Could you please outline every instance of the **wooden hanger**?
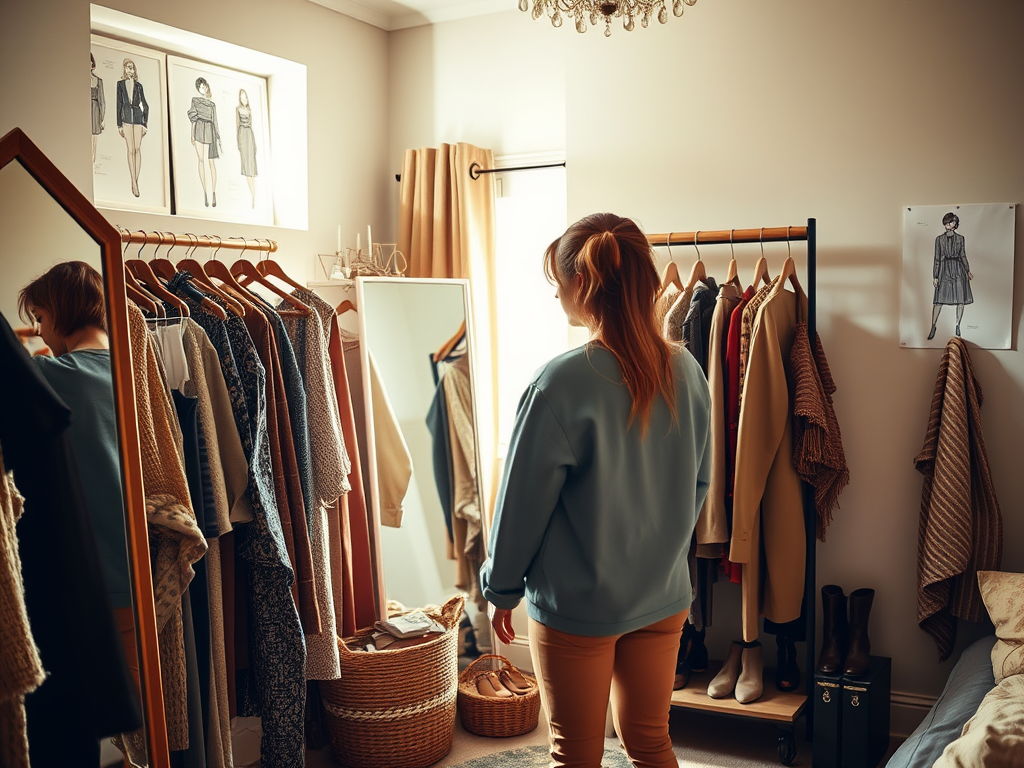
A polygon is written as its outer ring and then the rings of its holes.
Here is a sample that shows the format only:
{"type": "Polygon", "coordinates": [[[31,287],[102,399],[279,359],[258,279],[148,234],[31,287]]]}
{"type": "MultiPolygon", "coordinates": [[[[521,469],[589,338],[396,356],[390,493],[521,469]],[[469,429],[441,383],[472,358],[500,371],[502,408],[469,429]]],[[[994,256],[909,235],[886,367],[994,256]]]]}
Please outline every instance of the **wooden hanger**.
{"type": "MultiPolygon", "coordinates": [[[[170,239],[169,240],[170,245],[165,258],[157,258],[158,247],[149,263],[150,267],[155,274],[168,282],[173,278],[177,271],[173,263],[170,259],[170,255],[176,244],[176,237],[171,233],[166,233],[170,239]]],[[[162,245],[163,232],[158,232],[162,245]]]]}
{"type": "Polygon", "coordinates": [[[726,280],[726,283],[735,283],[738,287],[739,283],[737,269],[737,263],[735,257],[733,237],[735,229],[730,229],[730,239],[731,259],[728,268],[726,280]]]}
{"type": "Polygon", "coordinates": [[[764,256],[764,245],[763,236],[764,228],[761,228],[761,255],[755,265],[753,281],[752,286],[756,289],[761,281],[766,285],[771,285],[772,279],[768,272],[767,262],[764,256]]]}
{"type": "MultiPolygon", "coordinates": [[[[787,240],[789,247],[789,253],[785,261],[778,280],[772,291],[772,296],[783,290],[787,279],[797,293],[802,293],[802,288],[797,277],[796,266],[791,254],[791,241],[787,240]]],[[[787,239],[789,236],[790,227],[787,227],[787,239]]]]}
{"type": "Polygon", "coordinates": [[[257,308],[253,298],[237,280],[225,262],[218,261],[217,255],[220,249],[220,242],[210,258],[203,265],[205,272],[209,278],[221,281],[220,288],[245,307],[246,311],[257,308]]]}
{"type": "Polygon", "coordinates": [[[358,311],[356,305],[350,300],[346,299],[339,304],[335,309],[335,314],[339,316],[349,311],[358,311]]]}
{"type": "Polygon", "coordinates": [[[230,296],[213,283],[207,274],[203,265],[195,259],[190,257],[198,246],[198,237],[197,242],[190,253],[186,254],[186,258],[178,262],[177,267],[178,271],[186,271],[190,273],[198,284],[210,294],[221,299],[232,313],[239,317],[245,317],[245,308],[240,302],[230,296]]]}
{"type": "Polygon", "coordinates": [[[684,287],[679,274],[678,268],[673,259],[671,251],[671,239],[672,233],[670,232],[666,240],[666,246],[668,250],[669,261],[662,275],[661,285],[656,295],[655,300],[660,299],[671,285],[675,285],[680,292],[684,291],[684,287]]]}
{"type": "Polygon", "coordinates": [[[286,274],[281,266],[274,260],[269,257],[257,262],[256,267],[257,271],[265,277],[275,277],[297,290],[304,291],[309,289],[292,279],[286,274]]]}
{"type": "MultiPolygon", "coordinates": [[[[125,266],[144,288],[159,300],[168,303],[177,310],[182,316],[189,317],[189,311],[186,303],[178,296],[172,293],[162,284],[154,273],[149,263],[143,260],[141,256],[145,243],[143,243],[139,250],[138,258],[127,260],[125,266]]],[[[159,233],[162,245],[163,234],[159,233]]]]}
{"type": "Polygon", "coordinates": [[[697,254],[697,259],[694,264],[684,290],[692,290],[698,281],[705,281],[707,278],[705,267],[700,257],[698,243],[699,230],[694,233],[694,244],[697,254]]]}
{"type": "Polygon", "coordinates": [[[293,310],[278,311],[284,316],[295,315],[308,316],[312,311],[311,307],[287,292],[281,289],[264,277],[250,261],[241,258],[232,265],[230,272],[236,277],[245,277],[244,285],[256,282],[272,291],[292,306],[293,310]]]}
{"type": "Polygon", "coordinates": [[[434,353],[433,359],[435,363],[444,360],[450,355],[452,351],[466,335],[466,322],[463,320],[457,331],[438,351],[434,353]]]}
{"type": "Polygon", "coordinates": [[[130,274],[126,267],[126,296],[141,309],[161,318],[166,316],[162,306],[145,295],[140,288],[137,287],[137,283],[133,283],[134,278],[129,279],[130,274]]]}

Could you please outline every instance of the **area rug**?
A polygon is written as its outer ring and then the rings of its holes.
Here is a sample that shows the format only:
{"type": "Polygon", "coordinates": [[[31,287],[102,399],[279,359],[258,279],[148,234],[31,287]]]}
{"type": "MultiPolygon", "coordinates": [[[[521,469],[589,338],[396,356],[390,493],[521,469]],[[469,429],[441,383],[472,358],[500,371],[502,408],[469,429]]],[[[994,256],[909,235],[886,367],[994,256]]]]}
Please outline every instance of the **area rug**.
{"type": "MultiPolygon", "coordinates": [[[[460,763],[452,768],[547,768],[550,762],[548,746],[528,746],[496,753],[476,758],[460,763]]],[[[631,768],[631,765],[623,750],[605,749],[602,761],[602,768],[631,768]]]]}

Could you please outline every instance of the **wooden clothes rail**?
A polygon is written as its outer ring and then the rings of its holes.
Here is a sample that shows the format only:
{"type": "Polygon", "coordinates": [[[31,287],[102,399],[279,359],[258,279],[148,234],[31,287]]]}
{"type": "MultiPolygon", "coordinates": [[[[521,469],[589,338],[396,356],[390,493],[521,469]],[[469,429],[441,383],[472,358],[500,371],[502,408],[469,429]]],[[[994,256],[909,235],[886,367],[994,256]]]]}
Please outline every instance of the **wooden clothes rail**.
{"type": "Polygon", "coordinates": [[[121,241],[125,244],[153,245],[155,246],[208,248],[251,251],[272,253],[278,251],[278,243],[272,239],[242,238],[238,237],[222,238],[216,235],[196,235],[196,234],[138,230],[132,231],[121,227],[117,227],[121,234],[121,241]]]}
{"type": "MultiPolygon", "coordinates": [[[[672,705],[730,715],[774,721],[784,732],[779,738],[779,755],[782,763],[788,765],[795,757],[792,728],[801,713],[806,717],[808,741],[813,735],[813,699],[816,635],[816,531],[817,513],[813,490],[807,483],[802,483],[806,545],[804,605],[806,655],[804,676],[806,699],[801,703],[790,694],[770,692],[766,685],[763,699],[744,705],[729,699],[713,700],[701,692],[674,691],[672,705]]],[[[652,246],[693,246],[722,244],[807,241],[807,274],[805,288],[808,301],[808,335],[813,350],[816,333],[816,219],[809,218],[805,226],[773,227],[726,230],[706,230],[648,234],[647,239],[652,246]]]]}

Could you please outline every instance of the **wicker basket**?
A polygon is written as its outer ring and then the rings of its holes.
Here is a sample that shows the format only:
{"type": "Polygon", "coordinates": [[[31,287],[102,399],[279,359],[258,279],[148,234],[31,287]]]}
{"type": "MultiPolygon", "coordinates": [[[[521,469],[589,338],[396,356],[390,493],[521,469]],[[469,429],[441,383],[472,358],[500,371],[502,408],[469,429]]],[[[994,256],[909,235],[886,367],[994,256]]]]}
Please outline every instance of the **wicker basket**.
{"type": "Polygon", "coordinates": [[[535,679],[527,673],[519,671],[532,684],[533,690],[529,693],[508,698],[483,697],[477,690],[475,679],[486,672],[507,669],[520,671],[505,658],[498,655],[487,654],[481,656],[459,674],[458,707],[464,729],[475,734],[488,737],[511,737],[527,733],[537,728],[540,706],[539,689],[535,679]]]}
{"type": "MultiPolygon", "coordinates": [[[[448,601],[434,617],[448,629],[444,634],[423,644],[400,649],[369,652],[351,650],[343,639],[339,641],[342,678],[334,681],[322,681],[320,685],[334,757],[340,764],[349,768],[422,768],[438,761],[450,752],[454,735],[458,678],[458,624],[463,610],[464,596],[458,596],[448,601]]],[[[369,639],[373,631],[367,628],[348,640],[355,644],[369,639]]]]}

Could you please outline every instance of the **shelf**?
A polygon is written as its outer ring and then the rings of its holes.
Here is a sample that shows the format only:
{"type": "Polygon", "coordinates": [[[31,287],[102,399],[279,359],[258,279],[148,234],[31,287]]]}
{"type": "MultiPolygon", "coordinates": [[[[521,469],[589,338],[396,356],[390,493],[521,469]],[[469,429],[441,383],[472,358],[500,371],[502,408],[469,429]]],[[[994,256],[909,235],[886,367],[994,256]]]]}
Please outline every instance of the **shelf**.
{"type": "Polygon", "coordinates": [[[741,704],[732,696],[722,699],[714,699],[707,696],[707,686],[721,668],[721,663],[712,661],[707,672],[692,674],[688,685],[683,689],[672,692],[671,706],[676,707],[765,720],[783,723],[794,723],[807,704],[807,696],[803,693],[777,691],[774,682],[774,670],[764,669],[763,694],[761,698],[749,704],[741,704]]]}

